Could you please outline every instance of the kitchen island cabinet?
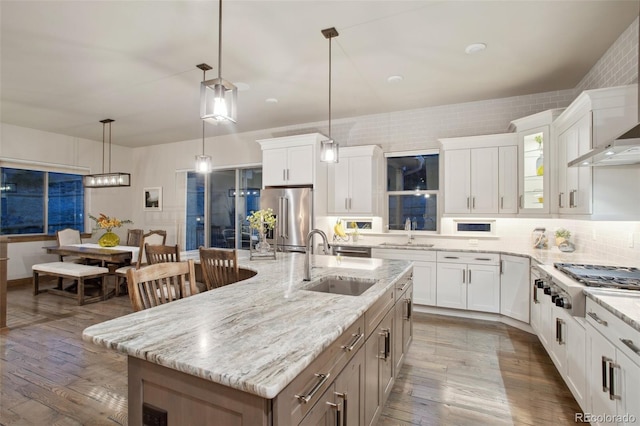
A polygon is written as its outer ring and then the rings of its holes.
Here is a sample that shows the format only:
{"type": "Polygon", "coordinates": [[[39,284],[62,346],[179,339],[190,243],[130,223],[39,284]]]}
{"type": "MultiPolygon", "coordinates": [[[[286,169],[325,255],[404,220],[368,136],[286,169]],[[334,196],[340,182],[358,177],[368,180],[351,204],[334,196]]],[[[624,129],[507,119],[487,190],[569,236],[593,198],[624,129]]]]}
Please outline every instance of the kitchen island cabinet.
{"type": "MultiPolygon", "coordinates": [[[[339,267],[326,267],[325,256],[312,256],[312,279],[337,275],[364,279],[373,277],[377,282],[360,296],[348,296],[303,290],[311,284],[302,282],[304,255],[283,253],[275,260],[248,261],[248,256],[240,252],[240,266],[256,270],[258,274],[251,279],[89,327],[82,333],[85,340],[129,355],[129,425],[142,425],[143,405],[147,404],[167,413],[169,424],[182,424],[193,415],[202,414],[200,424],[294,425],[311,420],[306,417],[317,412],[316,405],[324,395],[331,398],[332,404],[344,405],[339,396],[332,397],[329,388],[341,394],[346,375],[365,378],[367,373],[351,363],[371,338],[378,340],[378,330],[387,316],[393,317],[395,302],[395,284],[411,273],[411,262],[375,259],[351,263],[346,258],[339,267]],[[359,336],[371,330],[369,340],[359,336]],[[386,299],[382,309],[377,308],[381,299],[386,299]]],[[[366,407],[349,397],[349,411],[362,410],[366,407]]],[[[390,346],[389,366],[393,363],[393,346],[390,346]]],[[[359,400],[368,394],[365,386],[359,400]]]]}

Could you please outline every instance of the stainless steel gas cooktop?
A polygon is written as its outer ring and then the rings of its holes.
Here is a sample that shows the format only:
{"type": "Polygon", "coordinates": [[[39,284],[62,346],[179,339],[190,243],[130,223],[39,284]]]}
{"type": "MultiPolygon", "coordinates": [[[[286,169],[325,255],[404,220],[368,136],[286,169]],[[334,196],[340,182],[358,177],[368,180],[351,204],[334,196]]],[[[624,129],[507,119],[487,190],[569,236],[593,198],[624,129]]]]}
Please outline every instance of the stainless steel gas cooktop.
{"type": "Polygon", "coordinates": [[[554,263],[555,268],[583,284],[587,286],[636,290],[640,290],[640,269],[632,267],[624,267],[595,265],[564,263],[554,263]]]}

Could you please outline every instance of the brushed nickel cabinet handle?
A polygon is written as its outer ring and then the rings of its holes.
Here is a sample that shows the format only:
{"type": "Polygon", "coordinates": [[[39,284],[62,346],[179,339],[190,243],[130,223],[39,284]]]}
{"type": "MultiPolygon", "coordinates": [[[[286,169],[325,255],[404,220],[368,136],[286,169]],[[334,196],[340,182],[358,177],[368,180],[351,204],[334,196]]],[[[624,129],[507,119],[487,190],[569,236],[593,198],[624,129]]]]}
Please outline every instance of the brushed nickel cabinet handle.
{"type": "Polygon", "coordinates": [[[341,348],[348,352],[352,351],[357,345],[362,338],[364,337],[364,333],[357,333],[352,335],[354,338],[351,343],[350,343],[346,345],[342,345],[341,348]]]}
{"type": "Polygon", "coordinates": [[[336,404],[326,400],[326,404],[330,406],[334,409],[336,410],[336,423],[335,421],[336,426],[342,426],[342,408],[341,404],[336,404]]]}
{"type": "Polygon", "coordinates": [[[607,357],[603,356],[601,358],[601,362],[602,384],[602,388],[605,393],[609,391],[607,377],[607,367],[609,360],[607,357]]]}
{"type": "Polygon", "coordinates": [[[318,380],[311,390],[304,395],[300,395],[296,394],[295,396],[300,402],[305,404],[309,402],[318,391],[326,382],[330,376],[330,373],[325,374],[321,373],[315,373],[315,378],[316,376],[318,380]]]}
{"type": "Polygon", "coordinates": [[[502,195],[500,198],[500,208],[503,209],[504,209],[504,198],[502,195]]]}
{"type": "Polygon", "coordinates": [[[569,207],[571,208],[575,208],[577,207],[576,200],[576,196],[577,190],[571,190],[569,194],[569,207]]]}
{"type": "Polygon", "coordinates": [[[615,375],[614,369],[616,368],[620,368],[620,365],[617,364],[610,360],[609,365],[609,399],[612,400],[620,400],[621,396],[615,394],[615,383],[614,379],[615,375]]]}
{"type": "Polygon", "coordinates": [[[638,355],[640,355],[640,348],[634,344],[632,340],[620,338],[620,341],[626,345],[628,347],[635,353],[638,355]]]}
{"type": "Polygon", "coordinates": [[[520,208],[524,208],[524,197],[525,196],[521,195],[519,197],[519,206],[520,208]]]}
{"type": "Polygon", "coordinates": [[[467,197],[467,201],[466,206],[467,204],[467,209],[471,208],[470,207],[470,197],[467,197]]]}
{"type": "Polygon", "coordinates": [[[465,272],[467,271],[463,270],[461,271],[462,273],[462,283],[465,284],[466,282],[466,274],[465,272]]]}
{"type": "Polygon", "coordinates": [[[588,314],[587,315],[597,322],[599,324],[604,326],[608,326],[608,322],[605,320],[600,319],[598,315],[596,313],[592,312],[588,312],[588,314]]]}
{"type": "MultiPolygon", "coordinates": [[[[348,419],[348,396],[347,392],[334,392],[335,395],[343,400],[343,405],[342,403],[343,408],[342,419],[343,417],[342,426],[349,426],[347,425],[348,419]]],[[[340,425],[339,423],[336,424],[340,425]]]]}
{"type": "Polygon", "coordinates": [[[558,194],[558,207],[560,208],[564,208],[562,200],[563,198],[564,192],[563,194],[562,192],[558,194]]]}
{"type": "Polygon", "coordinates": [[[473,271],[469,270],[468,271],[468,284],[471,284],[472,279],[471,276],[471,272],[473,271]]]}
{"type": "Polygon", "coordinates": [[[475,209],[476,207],[476,202],[475,204],[476,197],[472,197],[472,208],[475,209]]]}

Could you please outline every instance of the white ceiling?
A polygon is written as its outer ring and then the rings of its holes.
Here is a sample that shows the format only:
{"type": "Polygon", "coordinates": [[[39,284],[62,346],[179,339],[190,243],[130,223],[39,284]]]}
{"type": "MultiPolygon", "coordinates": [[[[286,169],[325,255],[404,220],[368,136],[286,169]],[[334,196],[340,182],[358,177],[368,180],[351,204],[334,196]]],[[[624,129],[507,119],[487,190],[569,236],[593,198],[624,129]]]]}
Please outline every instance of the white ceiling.
{"type": "MultiPolygon", "coordinates": [[[[222,78],[250,86],[238,94],[238,123],[207,128],[207,136],[328,120],[328,41],[319,31],[334,26],[340,34],[332,43],[332,119],[573,88],[638,14],[638,1],[403,1],[225,0],[223,4],[222,78]],[[466,55],[464,48],[475,41],[489,45],[483,53],[466,55]],[[403,75],[404,81],[394,84],[386,83],[390,75],[403,75]],[[265,103],[266,98],[278,98],[278,104],[265,103]]],[[[196,65],[204,61],[215,68],[206,77],[217,77],[218,1],[57,1],[0,1],[1,34],[1,99],[0,120],[6,123],[101,141],[101,119],[113,117],[113,143],[133,147],[202,138],[202,126],[199,116],[199,84],[203,76],[196,65]]]]}

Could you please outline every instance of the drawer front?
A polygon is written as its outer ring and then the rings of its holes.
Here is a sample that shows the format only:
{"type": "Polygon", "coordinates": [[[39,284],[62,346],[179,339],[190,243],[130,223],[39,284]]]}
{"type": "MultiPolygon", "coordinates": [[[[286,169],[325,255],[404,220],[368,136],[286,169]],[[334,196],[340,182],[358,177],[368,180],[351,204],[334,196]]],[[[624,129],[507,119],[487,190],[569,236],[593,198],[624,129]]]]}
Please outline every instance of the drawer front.
{"type": "Polygon", "coordinates": [[[612,343],[617,348],[628,356],[636,364],[640,365],[640,332],[637,331],[603,307],[599,305],[591,299],[587,297],[586,304],[586,321],[590,324],[612,343]]]}
{"type": "Polygon", "coordinates": [[[386,291],[384,295],[379,298],[364,314],[365,326],[365,333],[367,339],[371,333],[376,330],[378,325],[382,320],[387,312],[391,309],[395,302],[395,287],[392,287],[386,291]]]}
{"type": "Polygon", "coordinates": [[[460,263],[475,264],[498,265],[500,260],[500,255],[493,253],[482,253],[460,252],[445,252],[441,251],[437,253],[437,261],[440,263],[460,263]]]}
{"type": "Polygon", "coordinates": [[[279,394],[274,401],[274,424],[298,424],[314,406],[322,395],[331,385],[340,372],[363,345],[365,341],[364,330],[364,318],[361,317],[352,325],[322,353],[279,394]]]}
{"type": "Polygon", "coordinates": [[[407,290],[410,288],[413,282],[413,274],[412,270],[405,274],[396,282],[395,287],[395,300],[397,301],[405,295],[407,290]]]}
{"type": "Polygon", "coordinates": [[[373,248],[371,254],[372,257],[387,259],[402,260],[425,261],[436,261],[437,257],[437,251],[420,249],[389,249],[373,248]]]}

